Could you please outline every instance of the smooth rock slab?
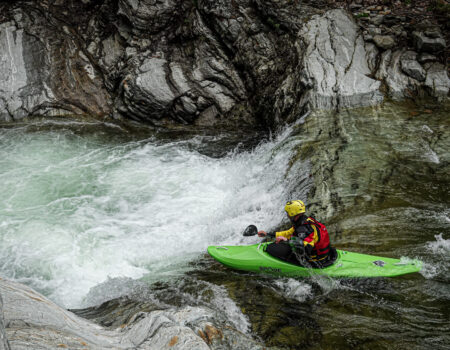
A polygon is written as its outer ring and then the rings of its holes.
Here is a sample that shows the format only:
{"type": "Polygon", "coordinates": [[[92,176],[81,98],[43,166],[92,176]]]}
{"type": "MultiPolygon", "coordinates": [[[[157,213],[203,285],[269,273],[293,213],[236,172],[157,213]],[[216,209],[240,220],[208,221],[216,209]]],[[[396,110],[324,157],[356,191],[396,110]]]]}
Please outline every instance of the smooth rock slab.
{"type": "Polygon", "coordinates": [[[306,50],[302,50],[303,45],[299,45],[299,53],[304,55],[301,79],[304,84],[309,90],[306,97],[314,108],[323,109],[333,109],[341,107],[352,107],[374,105],[383,102],[383,94],[379,91],[380,82],[370,78],[371,71],[369,68],[366,56],[366,51],[363,38],[352,18],[344,10],[330,10],[323,16],[314,16],[299,33],[300,39],[306,46],[306,50]]]}
{"type": "MultiPolygon", "coordinates": [[[[82,349],[90,348],[95,349],[168,349],[210,349],[201,337],[185,324],[201,324],[207,310],[197,307],[187,307],[177,310],[155,311],[151,313],[138,313],[129,324],[115,330],[108,330],[87,320],[83,319],[60,307],[40,294],[28,287],[8,280],[0,279],[0,295],[3,301],[3,307],[0,311],[0,320],[4,319],[5,332],[0,332],[0,335],[6,333],[11,350],[22,349],[54,349],[59,348],[82,349]]],[[[3,340],[2,347],[7,350],[7,343],[3,340]]]]}

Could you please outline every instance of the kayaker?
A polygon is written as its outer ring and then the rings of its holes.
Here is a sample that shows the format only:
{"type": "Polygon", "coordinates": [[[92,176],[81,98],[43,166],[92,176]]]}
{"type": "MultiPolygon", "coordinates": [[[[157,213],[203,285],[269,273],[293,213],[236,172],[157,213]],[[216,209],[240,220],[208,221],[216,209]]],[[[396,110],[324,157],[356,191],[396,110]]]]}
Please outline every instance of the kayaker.
{"type": "Polygon", "coordinates": [[[275,238],[275,243],[269,244],[266,249],[266,252],[277,258],[293,263],[300,264],[304,260],[314,267],[323,267],[331,265],[335,259],[335,250],[331,247],[328,233],[326,227],[311,216],[305,216],[305,205],[300,199],[287,202],[285,210],[293,226],[289,230],[270,233],[263,231],[258,231],[258,236],[263,237],[275,238]],[[287,241],[291,240],[293,247],[287,241]]]}

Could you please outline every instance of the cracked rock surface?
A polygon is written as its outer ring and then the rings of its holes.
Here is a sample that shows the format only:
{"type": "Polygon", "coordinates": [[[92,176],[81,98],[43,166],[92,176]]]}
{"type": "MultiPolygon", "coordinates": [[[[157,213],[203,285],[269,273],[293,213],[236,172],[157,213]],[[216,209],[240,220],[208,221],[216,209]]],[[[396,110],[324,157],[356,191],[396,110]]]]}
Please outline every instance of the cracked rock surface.
{"type": "Polygon", "coordinates": [[[302,80],[305,85],[311,88],[309,96],[313,107],[320,109],[333,109],[337,107],[351,107],[372,105],[383,101],[383,96],[379,90],[381,83],[369,77],[371,72],[368,65],[366,57],[367,53],[362,36],[358,31],[356,26],[349,16],[342,10],[333,10],[328,12],[323,16],[317,16],[307,23],[300,33],[301,37],[306,45],[304,65],[302,70],[302,80]]]}
{"type": "MultiPolygon", "coordinates": [[[[35,1],[19,0],[0,4],[0,74],[5,78],[0,81],[0,120],[11,121],[34,115],[55,115],[86,114],[102,117],[127,118],[142,122],[160,125],[176,122],[187,124],[244,126],[264,125],[271,127],[296,118],[309,109],[336,109],[380,104],[385,95],[399,99],[425,93],[440,99],[447,98],[449,86],[447,72],[427,55],[429,66],[415,59],[399,63],[406,48],[399,46],[407,33],[394,20],[390,31],[396,40],[387,42],[373,39],[383,33],[376,26],[364,33],[346,10],[320,10],[313,1],[293,2],[280,2],[272,0],[199,1],[99,0],[41,0],[35,1]]],[[[441,50],[446,44],[438,29],[422,29],[411,34],[412,49],[420,51],[421,56],[441,50]]],[[[392,24],[384,18],[383,25],[392,24]]]]}

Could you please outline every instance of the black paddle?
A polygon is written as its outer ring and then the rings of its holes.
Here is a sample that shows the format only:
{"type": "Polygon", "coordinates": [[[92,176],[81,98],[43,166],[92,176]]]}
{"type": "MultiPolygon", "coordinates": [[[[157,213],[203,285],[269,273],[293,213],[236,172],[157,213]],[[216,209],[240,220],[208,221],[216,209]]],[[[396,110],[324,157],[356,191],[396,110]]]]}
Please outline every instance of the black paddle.
{"type": "Polygon", "coordinates": [[[253,236],[258,234],[258,231],[256,226],[254,225],[250,225],[244,230],[243,235],[244,236],[253,236]]]}

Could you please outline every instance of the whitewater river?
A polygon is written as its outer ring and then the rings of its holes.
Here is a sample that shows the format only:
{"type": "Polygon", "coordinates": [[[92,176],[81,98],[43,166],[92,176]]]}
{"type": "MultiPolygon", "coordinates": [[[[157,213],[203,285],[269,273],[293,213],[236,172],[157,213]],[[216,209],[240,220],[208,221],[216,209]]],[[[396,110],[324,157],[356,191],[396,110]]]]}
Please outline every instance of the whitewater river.
{"type": "Polygon", "coordinates": [[[125,295],[139,303],[155,299],[163,305],[206,305],[224,314],[231,325],[271,346],[297,347],[391,349],[444,349],[450,342],[450,282],[449,133],[448,110],[435,108],[412,113],[409,108],[388,107],[374,112],[368,110],[346,114],[310,115],[295,125],[271,135],[255,132],[223,132],[174,130],[164,132],[90,120],[37,120],[0,127],[0,275],[29,285],[65,308],[81,309],[125,295]],[[284,221],[283,205],[289,197],[304,198],[313,186],[320,188],[326,185],[328,189],[311,196],[318,214],[326,218],[335,246],[349,250],[393,257],[420,258],[426,263],[422,273],[390,279],[335,280],[321,278],[301,280],[257,276],[229,271],[204,254],[208,245],[256,243],[257,237],[245,238],[240,234],[249,223],[267,230],[278,228],[284,221]]]}

